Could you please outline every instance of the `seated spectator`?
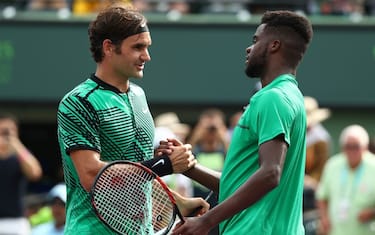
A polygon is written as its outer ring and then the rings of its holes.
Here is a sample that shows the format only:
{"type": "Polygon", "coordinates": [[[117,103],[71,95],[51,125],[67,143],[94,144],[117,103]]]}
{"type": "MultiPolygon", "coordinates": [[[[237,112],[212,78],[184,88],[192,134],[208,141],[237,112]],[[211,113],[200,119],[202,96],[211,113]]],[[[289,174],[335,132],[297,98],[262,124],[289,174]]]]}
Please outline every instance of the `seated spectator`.
{"type": "Polygon", "coordinates": [[[345,15],[349,15],[355,13],[363,14],[364,12],[364,6],[365,1],[363,0],[323,0],[325,1],[321,1],[320,6],[321,12],[322,14],[345,15]]]}
{"type": "Polygon", "coordinates": [[[99,12],[102,9],[112,4],[117,2],[119,3],[132,4],[131,2],[133,1],[129,0],[108,0],[104,1],[100,0],[74,0],[72,6],[72,10],[74,14],[79,15],[83,15],[95,13],[99,12]]]}
{"type": "Polygon", "coordinates": [[[66,194],[66,188],[65,184],[60,183],[62,184],[58,184],[51,189],[48,195],[49,206],[51,210],[53,218],[52,221],[38,225],[32,229],[32,235],[64,235],[64,229],[66,216],[65,212],[66,194]]]}
{"type": "Polygon", "coordinates": [[[340,139],[340,146],[342,151],[336,155],[329,158],[324,168],[322,177],[317,190],[316,196],[320,213],[323,232],[330,235],[370,235],[374,233],[371,223],[375,218],[375,199],[374,195],[375,189],[375,185],[373,181],[375,177],[375,155],[369,152],[368,148],[369,144],[369,136],[366,130],[362,127],[358,125],[350,125],[341,132],[340,139]]]}
{"type": "Polygon", "coordinates": [[[320,179],[324,165],[328,158],[330,154],[331,142],[331,137],[329,133],[326,129],[322,124],[322,122],[330,117],[330,110],[326,108],[319,108],[317,100],[313,97],[305,96],[304,101],[305,105],[307,122],[306,143],[306,165],[305,170],[306,174],[310,176],[318,182],[320,179]]]}
{"type": "Polygon", "coordinates": [[[53,10],[66,9],[70,8],[69,3],[68,5],[68,0],[30,0],[30,2],[28,8],[31,10],[53,10]]]}
{"type": "Polygon", "coordinates": [[[24,199],[26,209],[25,214],[28,219],[31,226],[32,227],[34,227],[40,224],[48,222],[52,220],[52,214],[50,209],[47,205],[46,207],[46,202],[45,197],[47,196],[43,193],[41,194],[33,194],[27,195],[24,199]]]}

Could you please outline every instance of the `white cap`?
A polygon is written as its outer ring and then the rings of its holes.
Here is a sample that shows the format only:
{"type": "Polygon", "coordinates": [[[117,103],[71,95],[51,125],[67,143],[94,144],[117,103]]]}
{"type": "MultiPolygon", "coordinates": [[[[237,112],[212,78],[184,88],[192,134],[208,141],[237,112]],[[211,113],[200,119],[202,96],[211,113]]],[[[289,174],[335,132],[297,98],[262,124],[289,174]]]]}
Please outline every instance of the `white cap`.
{"type": "Polygon", "coordinates": [[[66,185],[62,183],[58,183],[60,184],[55,185],[50,191],[48,195],[51,198],[57,198],[61,199],[64,203],[66,203],[67,195],[66,185]]]}

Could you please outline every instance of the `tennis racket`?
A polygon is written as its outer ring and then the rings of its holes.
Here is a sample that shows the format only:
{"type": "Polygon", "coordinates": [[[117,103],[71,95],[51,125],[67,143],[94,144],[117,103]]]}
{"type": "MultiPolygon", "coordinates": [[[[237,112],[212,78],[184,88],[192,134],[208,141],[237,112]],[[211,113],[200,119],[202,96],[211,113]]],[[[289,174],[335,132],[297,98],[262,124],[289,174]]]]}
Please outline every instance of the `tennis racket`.
{"type": "Polygon", "coordinates": [[[137,163],[126,161],[114,161],[103,167],[96,177],[90,193],[92,205],[97,216],[111,229],[121,234],[132,235],[141,235],[152,234],[165,235],[170,231],[173,226],[177,215],[181,221],[184,221],[183,217],[178,208],[172,194],[165,183],[161,180],[159,176],[145,166],[137,163]]]}

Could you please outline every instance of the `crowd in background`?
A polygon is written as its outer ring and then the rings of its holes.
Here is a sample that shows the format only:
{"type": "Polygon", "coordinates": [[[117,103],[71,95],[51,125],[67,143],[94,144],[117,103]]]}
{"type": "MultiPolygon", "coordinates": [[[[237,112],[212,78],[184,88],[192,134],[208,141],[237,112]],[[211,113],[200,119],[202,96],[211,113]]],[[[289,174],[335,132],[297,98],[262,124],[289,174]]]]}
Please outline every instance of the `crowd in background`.
{"type": "MultiPolygon", "coordinates": [[[[375,186],[371,183],[375,175],[375,157],[369,133],[362,126],[355,124],[346,126],[342,131],[338,140],[334,140],[322,123],[331,116],[331,110],[324,108],[320,108],[315,98],[306,96],[305,103],[307,122],[307,136],[304,199],[304,223],[307,235],[316,235],[375,234],[375,186]],[[332,142],[338,142],[340,147],[338,154],[332,151],[332,142]]],[[[28,195],[24,181],[38,181],[42,173],[39,165],[36,161],[37,157],[31,154],[18,138],[17,122],[10,116],[4,116],[0,121],[0,157],[0,168],[15,172],[19,172],[12,182],[19,185],[17,192],[9,191],[6,195],[17,199],[13,206],[17,208],[23,206],[24,210],[16,209],[23,218],[27,218],[30,224],[31,230],[23,234],[48,234],[42,231],[53,231],[57,234],[62,234],[65,218],[65,203],[66,199],[65,186],[59,183],[48,192],[37,195],[28,195]],[[19,165],[14,163],[9,169],[10,159],[18,159],[19,165]],[[14,128],[13,142],[10,142],[9,131],[14,128]],[[30,177],[30,172],[33,168],[39,173],[34,177],[30,177]],[[26,162],[30,162],[30,166],[26,167],[26,162]]],[[[194,126],[181,122],[177,114],[173,111],[159,114],[155,116],[155,137],[154,148],[158,147],[158,141],[168,138],[177,138],[184,142],[191,144],[195,156],[199,163],[207,167],[220,171],[223,165],[227,149],[230,143],[232,130],[241,116],[242,111],[227,115],[216,107],[204,109],[198,117],[194,126]]],[[[168,185],[185,196],[196,196],[205,197],[210,191],[181,174],[171,175],[164,178],[168,185]]],[[[5,205],[0,205],[0,215],[6,217],[6,213],[15,213],[15,208],[9,210],[10,202],[0,201],[5,205]]],[[[208,200],[213,208],[217,203],[217,198],[216,194],[208,200]]],[[[217,228],[211,231],[210,235],[218,234],[217,228]]],[[[20,228],[19,220],[14,225],[20,228]]]]}
{"type": "MultiPolygon", "coordinates": [[[[375,187],[372,181],[375,176],[375,146],[371,141],[368,131],[354,123],[344,128],[338,140],[333,139],[322,123],[331,116],[330,110],[320,108],[316,99],[312,97],[305,97],[307,120],[306,168],[304,198],[304,221],[306,234],[316,235],[375,234],[375,187]],[[333,141],[339,143],[340,151],[335,154],[332,150],[333,141]]],[[[58,234],[62,234],[65,218],[66,189],[64,185],[58,184],[42,195],[27,195],[25,181],[38,181],[43,173],[34,155],[22,143],[18,138],[17,123],[7,117],[6,125],[10,124],[16,131],[12,134],[5,125],[0,128],[0,166],[1,172],[17,172],[12,181],[18,185],[18,192],[10,191],[2,194],[14,199],[14,208],[8,209],[13,206],[8,199],[0,200],[0,219],[14,216],[13,212],[29,221],[31,229],[25,228],[25,234],[58,234]],[[15,145],[8,150],[6,146],[11,142],[15,145]],[[21,164],[15,165],[16,159],[21,164]]],[[[201,165],[220,171],[223,165],[225,156],[231,137],[231,133],[241,115],[241,111],[229,115],[216,108],[209,108],[201,113],[194,126],[182,123],[175,112],[164,113],[155,117],[155,149],[159,140],[175,137],[192,145],[194,154],[201,165]]],[[[165,13],[175,11],[181,14],[220,13],[236,13],[244,9],[252,14],[260,13],[267,9],[285,8],[303,11],[308,14],[335,15],[347,15],[355,13],[370,15],[375,14],[375,0],[341,0],[271,1],[205,1],[156,1],[134,0],[128,2],[144,12],[165,13]]],[[[22,10],[52,10],[69,9],[73,14],[82,15],[97,12],[110,1],[80,0],[9,0],[0,2],[4,6],[12,5],[22,10]]],[[[165,178],[169,185],[183,195],[205,197],[209,190],[182,175],[172,175],[165,178]]],[[[24,226],[24,220],[17,221],[13,224],[19,229],[24,226]]],[[[218,199],[214,196],[209,201],[212,207],[216,205],[218,199]]],[[[215,228],[210,234],[219,234],[215,228]]],[[[4,189],[16,189],[13,187],[4,187],[4,189]]],[[[0,233],[5,227],[0,225],[0,233]]],[[[10,224],[8,220],[2,223],[10,224]]]]}
{"type": "MultiPolygon", "coordinates": [[[[265,1],[259,0],[239,0],[235,1],[221,0],[207,0],[203,1],[191,0],[164,0],[160,1],[152,0],[119,0],[133,5],[140,10],[144,12],[165,13],[173,12],[179,14],[223,13],[234,13],[245,12],[249,14],[261,14],[266,10],[287,9],[299,11],[309,15],[349,15],[354,14],[367,15],[371,15],[375,14],[375,0],[305,0],[301,1],[295,0],[269,0],[265,1]]],[[[79,15],[83,15],[97,12],[108,4],[115,0],[3,0],[0,4],[3,6],[14,6],[18,9],[23,10],[46,10],[50,11],[63,9],[67,9],[74,14],[79,15]]]]}

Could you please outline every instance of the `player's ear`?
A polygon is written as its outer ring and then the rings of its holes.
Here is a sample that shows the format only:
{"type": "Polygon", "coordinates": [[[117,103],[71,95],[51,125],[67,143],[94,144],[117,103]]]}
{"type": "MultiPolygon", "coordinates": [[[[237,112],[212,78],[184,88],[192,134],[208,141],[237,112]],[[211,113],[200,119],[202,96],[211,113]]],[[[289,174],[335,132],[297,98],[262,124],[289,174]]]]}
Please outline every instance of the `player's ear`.
{"type": "Polygon", "coordinates": [[[275,52],[279,50],[281,46],[281,41],[279,40],[273,40],[270,45],[270,50],[271,52],[275,52]]]}
{"type": "Polygon", "coordinates": [[[114,50],[113,46],[114,46],[112,43],[112,41],[108,39],[105,39],[102,44],[103,52],[106,55],[111,55],[113,50],[114,50]]]}

